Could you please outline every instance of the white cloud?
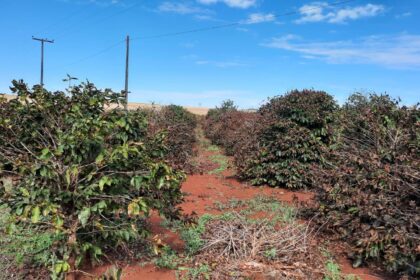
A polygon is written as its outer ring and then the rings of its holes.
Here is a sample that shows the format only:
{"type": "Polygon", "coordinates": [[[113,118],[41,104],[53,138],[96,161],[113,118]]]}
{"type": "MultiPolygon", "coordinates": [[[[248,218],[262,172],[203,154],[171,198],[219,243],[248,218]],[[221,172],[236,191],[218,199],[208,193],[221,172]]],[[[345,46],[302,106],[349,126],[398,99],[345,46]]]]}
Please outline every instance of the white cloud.
{"type": "Polygon", "coordinates": [[[209,13],[209,11],[205,9],[187,4],[183,3],[167,2],[163,2],[158,8],[159,11],[163,12],[167,12],[181,14],[204,14],[209,13]]]}
{"type": "Polygon", "coordinates": [[[197,0],[199,3],[208,5],[213,4],[219,3],[223,3],[230,7],[234,8],[238,8],[245,9],[256,5],[257,1],[258,0],[197,0]]]}
{"type": "Polygon", "coordinates": [[[271,39],[268,43],[263,44],[263,46],[296,52],[302,55],[302,57],[309,59],[320,59],[329,63],[340,64],[373,64],[393,68],[420,68],[420,35],[401,34],[399,35],[375,36],[365,37],[357,40],[318,42],[308,42],[297,36],[291,35],[271,39]]]}
{"type": "Polygon", "coordinates": [[[295,23],[321,22],[323,21],[331,23],[342,23],[346,22],[350,20],[355,20],[360,18],[373,17],[379,15],[385,11],[385,7],[382,5],[368,4],[361,6],[343,8],[339,8],[332,6],[325,2],[316,2],[302,6],[299,10],[301,17],[295,23]]]}
{"type": "Polygon", "coordinates": [[[253,24],[266,22],[270,22],[275,21],[276,18],[274,14],[270,13],[265,14],[261,13],[254,13],[250,15],[249,15],[248,19],[243,22],[245,24],[253,24]]]}

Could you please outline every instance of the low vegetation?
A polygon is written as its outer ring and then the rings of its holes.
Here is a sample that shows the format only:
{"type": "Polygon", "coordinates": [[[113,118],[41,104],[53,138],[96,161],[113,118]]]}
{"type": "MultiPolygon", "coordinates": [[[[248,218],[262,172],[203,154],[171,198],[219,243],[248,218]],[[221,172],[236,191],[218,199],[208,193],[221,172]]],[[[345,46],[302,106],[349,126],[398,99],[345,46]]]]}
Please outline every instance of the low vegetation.
{"type": "Polygon", "coordinates": [[[173,105],[165,106],[160,110],[149,111],[149,115],[150,131],[155,134],[163,131],[165,134],[165,139],[164,143],[167,149],[165,157],[168,162],[173,168],[191,173],[195,171],[193,166],[191,160],[195,153],[194,149],[194,145],[196,142],[196,136],[194,132],[197,126],[197,118],[181,106],[173,105]]]}
{"type": "MultiPolygon", "coordinates": [[[[182,200],[180,186],[185,177],[183,173],[172,168],[167,163],[174,163],[174,154],[179,153],[176,139],[167,140],[167,131],[162,129],[151,132],[148,113],[140,111],[126,112],[118,108],[124,100],[122,95],[108,90],[100,91],[91,82],[72,87],[67,94],[60,92],[48,92],[36,86],[32,91],[21,81],[14,81],[12,91],[19,97],[12,101],[0,101],[0,198],[3,211],[2,230],[19,238],[10,238],[2,233],[0,254],[2,261],[10,261],[12,266],[19,263],[48,268],[52,279],[63,278],[66,273],[68,278],[75,276],[70,272],[76,271],[85,260],[98,261],[110,250],[124,250],[126,244],[145,239],[149,235],[143,220],[154,210],[170,219],[179,217],[178,205],[182,200]],[[118,109],[104,110],[112,106],[118,109]]],[[[191,116],[185,117],[179,108],[169,107],[160,113],[167,116],[173,113],[172,123],[183,125],[188,117],[187,127],[195,125],[191,116]]]]}
{"type": "MultiPolygon", "coordinates": [[[[310,206],[307,212],[310,216],[317,215],[316,221],[328,232],[335,234],[350,245],[349,255],[357,266],[373,262],[392,272],[416,275],[420,273],[419,241],[420,237],[420,115],[418,106],[406,107],[386,95],[369,95],[353,94],[340,109],[328,93],[310,90],[290,92],[282,96],[273,98],[239,126],[230,124],[230,119],[222,116],[238,109],[230,102],[227,110],[223,106],[207,116],[205,127],[209,128],[221,126],[225,128],[234,127],[231,132],[221,133],[220,137],[229,139],[228,143],[233,143],[234,158],[239,177],[247,180],[256,185],[267,184],[275,187],[300,188],[309,189],[316,193],[315,205],[310,206]],[[231,140],[231,134],[236,135],[236,139],[231,140]]],[[[226,140],[213,141],[223,146],[226,140]]]]}
{"type": "MultiPolygon", "coordinates": [[[[159,255],[153,260],[156,266],[177,270],[180,279],[201,279],[250,277],[246,272],[255,271],[271,278],[346,279],[335,260],[314,244],[312,226],[317,225],[325,232],[347,243],[348,253],[355,266],[374,264],[395,274],[420,276],[420,111],[418,106],[407,107],[386,95],[369,95],[353,94],[341,108],[327,92],[311,90],[294,91],[272,98],[256,112],[242,112],[229,100],[211,111],[200,122],[209,140],[205,139],[196,117],[179,106],[173,105],[157,110],[123,111],[124,94],[100,89],[88,82],[74,87],[65,92],[49,92],[37,86],[30,90],[22,81],[14,81],[11,89],[19,98],[8,101],[0,97],[0,251],[1,279],[36,277],[58,279],[71,279],[85,262],[98,262],[114,251],[131,255],[133,246],[149,240],[147,247],[159,255]],[[203,165],[208,174],[221,175],[228,167],[230,158],[220,154],[222,150],[233,159],[238,177],[256,185],[310,190],[315,196],[302,211],[263,196],[248,200],[231,200],[227,203],[215,203],[215,210],[225,213],[218,215],[203,215],[192,225],[183,224],[178,206],[183,200],[181,186],[186,174],[203,165]],[[146,221],[153,211],[164,217],[167,225],[175,225],[185,243],[185,252],[180,254],[164,244],[154,247],[146,221]],[[196,142],[209,155],[204,164],[191,162],[196,142]],[[298,214],[310,219],[311,223],[297,221],[298,214]]],[[[102,277],[112,279],[121,277],[121,270],[115,269],[102,277]]],[[[141,252],[136,251],[136,258],[141,257],[141,252]]]]}
{"type": "Polygon", "coordinates": [[[351,245],[350,257],[354,260],[354,265],[358,266],[365,262],[375,262],[381,264],[390,271],[416,274],[420,273],[420,156],[420,111],[416,108],[400,107],[398,102],[385,95],[373,95],[369,96],[353,95],[342,109],[338,136],[337,145],[327,157],[327,164],[317,171],[318,185],[316,207],[312,210],[318,215],[318,221],[322,223],[327,222],[326,230],[337,234],[351,245]]]}
{"type": "Polygon", "coordinates": [[[218,210],[224,214],[205,214],[197,219],[197,224],[190,226],[186,226],[179,223],[172,223],[173,228],[179,232],[185,243],[185,254],[176,254],[173,250],[166,251],[159,257],[158,264],[164,264],[164,267],[177,269],[179,279],[253,279],[257,277],[268,279],[346,279],[340,271],[338,264],[334,263],[332,257],[326,258],[313,241],[315,235],[312,227],[307,223],[302,223],[297,220],[297,208],[281,203],[275,198],[264,196],[258,196],[249,200],[239,200],[233,199],[226,203],[216,203],[213,210],[218,210]],[[335,264],[336,271],[330,272],[331,263],[335,264]],[[335,278],[331,278],[332,272],[335,278]]]}

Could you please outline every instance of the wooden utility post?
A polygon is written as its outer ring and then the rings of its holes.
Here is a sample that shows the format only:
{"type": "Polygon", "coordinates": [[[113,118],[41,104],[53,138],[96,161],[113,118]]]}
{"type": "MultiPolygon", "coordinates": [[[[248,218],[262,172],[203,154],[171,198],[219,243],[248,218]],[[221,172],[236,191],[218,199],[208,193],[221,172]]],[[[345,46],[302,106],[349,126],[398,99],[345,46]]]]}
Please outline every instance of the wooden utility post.
{"type": "Polygon", "coordinates": [[[41,70],[40,81],[41,89],[43,92],[44,80],[44,44],[45,42],[50,43],[54,43],[54,40],[50,40],[46,39],[36,38],[32,36],[32,39],[41,42],[41,70]]]}
{"type": "Polygon", "coordinates": [[[128,92],[129,94],[128,88],[129,70],[129,52],[130,42],[130,38],[128,35],[126,38],[126,59],[125,76],[125,109],[127,112],[128,108],[128,92]]]}

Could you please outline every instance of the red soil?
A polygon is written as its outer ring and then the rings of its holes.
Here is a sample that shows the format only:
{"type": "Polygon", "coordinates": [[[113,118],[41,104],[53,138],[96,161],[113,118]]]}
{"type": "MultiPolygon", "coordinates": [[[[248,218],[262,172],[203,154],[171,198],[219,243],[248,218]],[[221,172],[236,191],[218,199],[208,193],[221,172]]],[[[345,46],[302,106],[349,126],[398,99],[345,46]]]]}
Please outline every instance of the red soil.
{"type": "MultiPolygon", "coordinates": [[[[234,173],[232,169],[230,167],[220,175],[203,174],[201,175],[189,175],[182,186],[182,190],[186,193],[185,202],[180,205],[185,214],[195,213],[199,215],[206,213],[217,213],[218,211],[211,208],[218,201],[223,203],[235,198],[241,200],[251,199],[258,195],[264,195],[278,198],[282,202],[306,201],[313,198],[313,194],[308,192],[293,192],[282,188],[260,187],[250,186],[243,182],[239,181],[233,177],[234,173]]],[[[164,280],[176,280],[175,271],[159,269],[150,264],[142,267],[138,264],[129,265],[123,269],[123,275],[122,279],[126,280],[143,279],[151,280],[155,279],[164,280]]],[[[153,215],[150,220],[152,233],[162,240],[166,244],[175,250],[181,252],[183,248],[183,242],[176,234],[160,226],[161,220],[157,215],[153,215]]],[[[372,280],[385,279],[375,275],[367,269],[361,268],[356,269],[352,267],[349,261],[342,256],[339,256],[339,263],[343,272],[348,274],[352,274],[358,276],[363,280],[372,280]]],[[[205,166],[210,170],[215,168],[214,163],[210,161],[209,157],[219,153],[201,150],[198,156],[201,165],[205,166]]],[[[90,270],[89,273],[96,275],[100,275],[106,271],[109,266],[102,266],[90,270]]],[[[89,279],[82,276],[80,279],[89,279]]]]}

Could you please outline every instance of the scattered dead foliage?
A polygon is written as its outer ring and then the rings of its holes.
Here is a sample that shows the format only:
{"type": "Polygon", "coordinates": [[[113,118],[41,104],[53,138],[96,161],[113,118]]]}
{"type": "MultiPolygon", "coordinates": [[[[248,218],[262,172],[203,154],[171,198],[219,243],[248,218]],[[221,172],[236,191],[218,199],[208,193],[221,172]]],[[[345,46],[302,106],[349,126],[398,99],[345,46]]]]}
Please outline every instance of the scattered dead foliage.
{"type": "Polygon", "coordinates": [[[323,258],[313,244],[313,232],[309,225],[295,222],[275,225],[268,219],[253,220],[237,212],[232,212],[234,219],[216,219],[209,222],[206,226],[206,230],[202,237],[204,245],[194,260],[199,263],[207,263],[211,265],[213,270],[212,279],[244,279],[248,277],[261,279],[322,279],[323,271],[323,258]],[[315,252],[316,257],[312,257],[315,252]]]}

